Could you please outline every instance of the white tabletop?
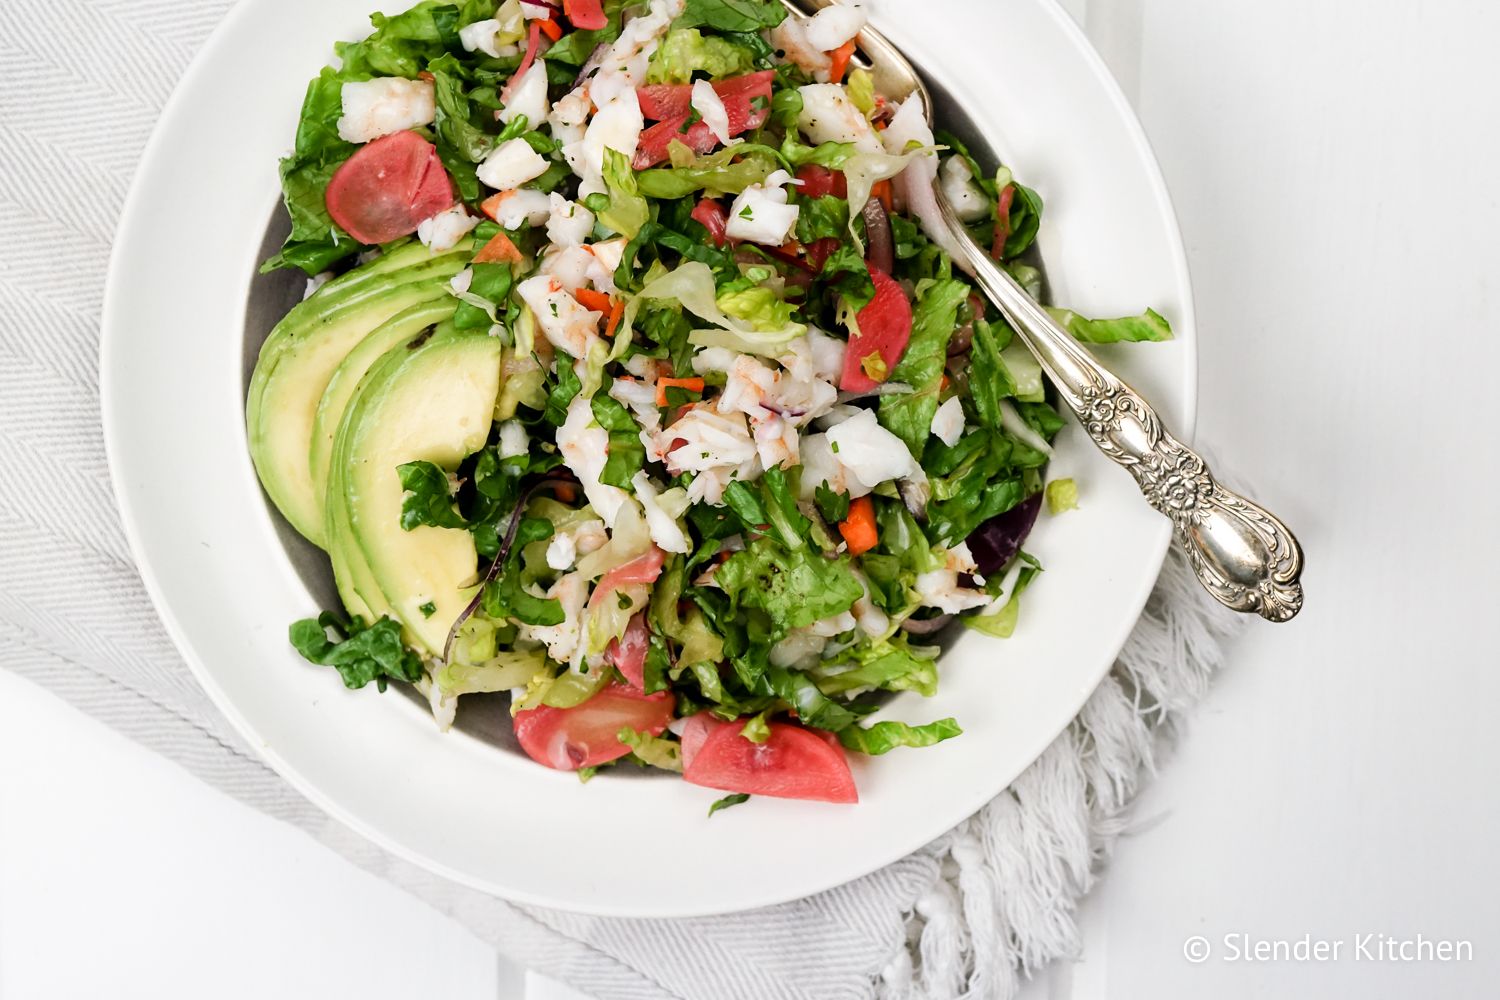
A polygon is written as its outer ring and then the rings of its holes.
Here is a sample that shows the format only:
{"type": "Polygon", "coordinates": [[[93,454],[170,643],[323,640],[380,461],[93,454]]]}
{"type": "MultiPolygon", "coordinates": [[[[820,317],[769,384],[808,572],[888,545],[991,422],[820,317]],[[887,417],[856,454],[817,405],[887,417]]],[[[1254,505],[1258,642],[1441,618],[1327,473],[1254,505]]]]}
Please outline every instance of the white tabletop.
{"type": "MultiPolygon", "coordinates": [[[[1500,116],[1500,7],[1478,0],[1419,5],[1347,0],[1206,3],[1194,0],[1070,0],[1139,108],[1175,196],[1194,270],[1202,335],[1200,439],[1255,481],[1260,496],[1298,529],[1309,555],[1307,611],[1291,626],[1252,628],[1137,813],[1137,823],[1085,911],[1084,962],[1050,972],[1031,993],[1049,998],[1477,995],[1500,974],[1500,862],[1493,847],[1500,809],[1493,780],[1500,676],[1488,629],[1495,586],[1484,572],[1500,553],[1494,498],[1500,475],[1485,377],[1500,360],[1500,198],[1494,178],[1500,116]],[[1470,941],[1470,961],[1395,962],[1361,957],[1381,936],[1470,941]],[[1231,961],[1235,933],[1264,941],[1344,941],[1334,961],[1231,961]],[[1199,934],[1209,943],[1207,961],[1187,962],[1183,942],[1199,934]]],[[[220,795],[16,678],[0,672],[0,997],[153,996],[521,997],[521,978],[455,925],[304,837],[220,795]]]]}

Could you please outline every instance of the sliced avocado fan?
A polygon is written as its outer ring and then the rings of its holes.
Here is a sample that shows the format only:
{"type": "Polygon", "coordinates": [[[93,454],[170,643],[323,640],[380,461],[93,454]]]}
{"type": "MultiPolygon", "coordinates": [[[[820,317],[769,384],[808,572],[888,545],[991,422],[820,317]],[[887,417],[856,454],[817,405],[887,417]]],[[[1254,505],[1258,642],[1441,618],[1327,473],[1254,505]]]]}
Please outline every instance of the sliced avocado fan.
{"type": "Polygon", "coordinates": [[[435,255],[419,243],[406,244],[330,282],[295,307],[278,323],[262,346],[250,384],[246,420],[250,452],[265,492],[290,524],[311,541],[326,549],[322,490],[316,488],[309,456],[319,404],[336,370],[354,348],[390,319],[420,304],[444,302],[451,313],[457,304],[449,292],[448,280],[466,266],[472,242],[462,241],[450,251],[435,255]]]}
{"type": "Polygon", "coordinates": [[[325,526],[339,593],[349,611],[373,621],[385,614],[402,622],[406,643],[430,656],[441,655],[450,628],[476,591],[478,558],[472,536],[467,530],[421,526],[405,531],[400,522],[405,492],[396,469],[407,462],[426,461],[450,472],[486,443],[500,386],[502,343],[482,330],[459,331],[446,321],[433,329],[394,344],[368,368],[349,401],[334,438],[330,457],[325,526]]]}

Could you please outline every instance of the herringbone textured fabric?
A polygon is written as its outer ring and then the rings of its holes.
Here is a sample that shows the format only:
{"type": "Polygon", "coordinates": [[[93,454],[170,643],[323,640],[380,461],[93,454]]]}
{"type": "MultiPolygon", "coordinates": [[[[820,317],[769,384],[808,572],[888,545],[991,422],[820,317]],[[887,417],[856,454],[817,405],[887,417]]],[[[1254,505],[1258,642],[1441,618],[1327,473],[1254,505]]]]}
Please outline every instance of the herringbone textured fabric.
{"type": "Polygon", "coordinates": [[[248,751],[196,685],[155,619],[126,546],[112,499],[101,438],[97,365],[101,293],[113,230],[138,156],[173,83],[229,5],[223,0],[8,0],[0,50],[0,526],[0,660],[250,805],[303,827],[346,856],[419,894],[512,957],[606,998],[854,998],[874,995],[1000,997],[1013,991],[1017,975],[1075,947],[1071,910],[1113,838],[1142,771],[1150,766],[1154,732],[1191,701],[1216,663],[1226,625],[1197,595],[1176,556],[1121,663],[1068,733],[996,804],[933,846],[859,882],[808,900],[739,916],[689,921],[608,920],[520,907],[448,883],[385,854],[314,809],[248,751]]]}

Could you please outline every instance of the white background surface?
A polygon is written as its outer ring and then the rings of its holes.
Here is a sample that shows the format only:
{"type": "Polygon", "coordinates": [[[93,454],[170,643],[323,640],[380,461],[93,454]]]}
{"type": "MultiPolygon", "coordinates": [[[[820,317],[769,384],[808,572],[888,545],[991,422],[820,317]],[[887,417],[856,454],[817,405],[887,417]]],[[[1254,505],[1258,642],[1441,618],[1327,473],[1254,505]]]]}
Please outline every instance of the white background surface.
{"type": "MultiPolygon", "coordinates": [[[[1198,290],[1202,386],[1199,437],[1256,482],[1260,496],[1298,529],[1309,555],[1308,610],[1291,626],[1254,628],[1241,642],[1182,745],[1138,806],[1138,822],[1085,911],[1086,961],[1045,976],[1034,997],[1379,997],[1484,995],[1500,971],[1500,866],[1493,848],[1500,808],[1492,779],[1500,676],[1489,635],[1500,533],[1491,510],[1499,473],[1485,376],[1500,360],[1494,280],[1500,273],[1500,202],[1493,179],[1500,118],[1500,8],[1475,0],[1413,5],[1374,0],[1269,0],[1252,6],[1182,0],[1071,0],[1142,114],[1177,202],[1198,290]],[[1350,941],[1363,933],[1471,940],[1474,961],[1451,965],[1355,962],[1350,941]],[[1345,941],[1344,960],[1322,964],[1226,962],[1221,938],[1234,931],[1269,939],[1311,936],[1345,941]],[[1196,966],[1181,957],[1184,938],[1204,934],[1218,953],[1196,966]]],[[[16,678],[0,672],[0,998],[83,997],[520,997],[518,978],[455,925],[304,837],[233,802],[16,678]]]]}

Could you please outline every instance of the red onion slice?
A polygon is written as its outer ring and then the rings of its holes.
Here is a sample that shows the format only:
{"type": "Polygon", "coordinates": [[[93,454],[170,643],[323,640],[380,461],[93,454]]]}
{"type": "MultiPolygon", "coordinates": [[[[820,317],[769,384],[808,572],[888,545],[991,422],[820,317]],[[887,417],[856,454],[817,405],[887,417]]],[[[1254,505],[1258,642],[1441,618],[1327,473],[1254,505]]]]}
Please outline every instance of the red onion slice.
{"type": "Polygon", "coordinates": [[[894,246],[892,229],[889,217],[882,203],[876,198],[869,198],[862,211],[866,232],[866,259],[870,266],[878,269],[888,275],[892,274],[894,267],[894,246]]]}

